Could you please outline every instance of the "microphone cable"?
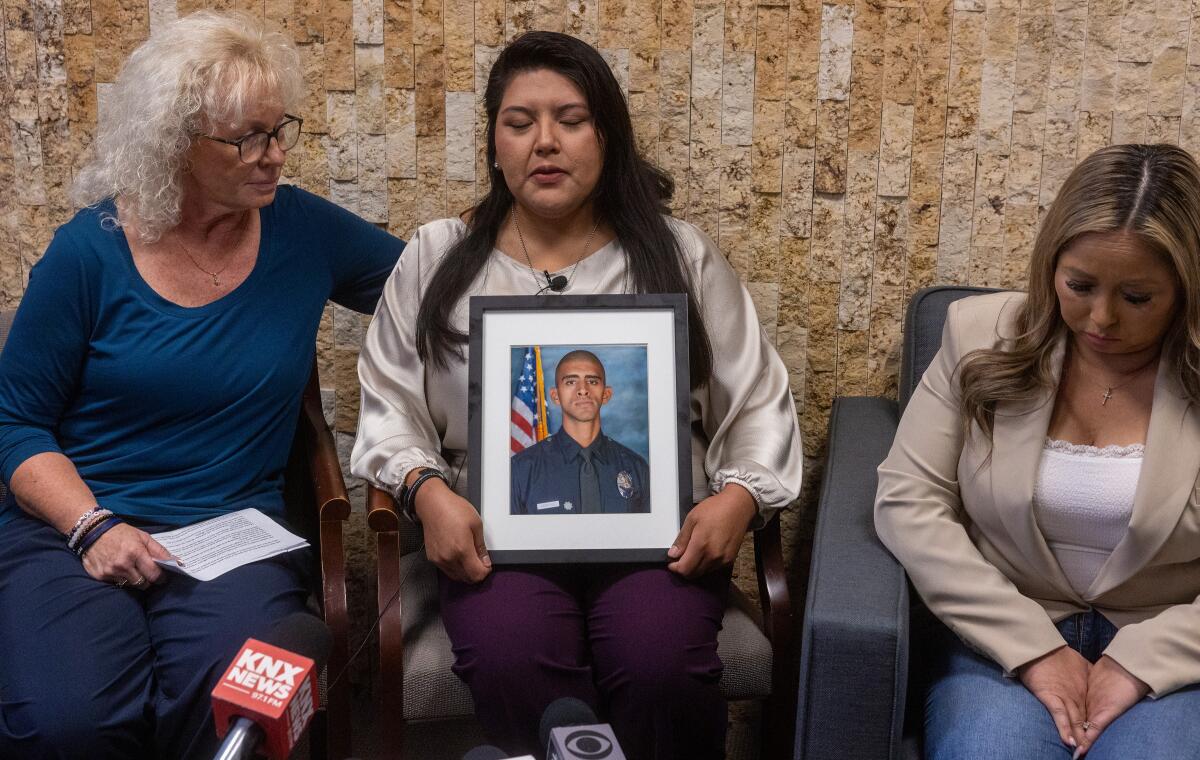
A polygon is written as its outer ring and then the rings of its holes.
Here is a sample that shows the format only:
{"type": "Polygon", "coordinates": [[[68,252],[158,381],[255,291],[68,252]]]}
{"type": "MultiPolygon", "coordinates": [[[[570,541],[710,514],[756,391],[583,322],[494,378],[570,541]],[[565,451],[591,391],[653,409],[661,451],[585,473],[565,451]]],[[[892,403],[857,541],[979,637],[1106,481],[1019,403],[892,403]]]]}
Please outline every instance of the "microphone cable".
{"type": "MultiPolygon", "coordinates": [[[[368,643],[377,638],[378,629],[382,618],[399,597],[405,583],[414,566],[410,566],[400,577],[395,592],[383,607],[364,636],[362,641],[352,654],[348,658],[346,663],[333,679],[327,681],[326,692],[332,690],[349,671],[368,643]]],[[[465,463],[465,458],[458,466],[449,485],[452,491],[460,478],[462,469],[465,463]]],[[[422,539],[414,551],[421,552],[424,548],[423,531],[422,539]]]]}

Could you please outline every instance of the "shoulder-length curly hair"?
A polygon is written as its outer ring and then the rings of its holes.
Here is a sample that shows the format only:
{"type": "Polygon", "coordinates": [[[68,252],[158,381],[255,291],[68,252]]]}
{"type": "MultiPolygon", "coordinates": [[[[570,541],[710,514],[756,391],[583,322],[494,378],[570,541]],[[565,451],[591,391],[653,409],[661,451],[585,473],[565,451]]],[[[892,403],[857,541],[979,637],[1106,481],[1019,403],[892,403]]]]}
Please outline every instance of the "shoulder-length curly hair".
{"type": "Polygon", "coordinates": [[[990,440],[996,407],[999,402],[1024,400],[1052,386],[1054,346],[1068,329],[1061,316],[1053,279],[1060,254],[1083,234],[1125,232],[1136,236],[1174,271],[1179,287],[1178,312],[1163,340],[1162,356],[1191,402],[1200,404],[1200,167],[1187,152],[1173,145],[1126,144],[1106,147],[1085,158],[1069,175],[1050,208],[1035,241],[1030,261],[1028,297],[1016,315],[1015,332],[1001,348],[972,351],[963,358],[959,379],[965,423],[975,422],[990,440]]]}
{"type": "Polygon", "coordinates": [[[202,11],[188,15],[155,32],[129,56],[103,106],[94,144],[94,158],[81,170],[73,189],[73,200],[82,207],[118,196],[144,242],[153,242],[179,222],[182,195],[181,176],[186,169],[186,153],[195,135],[217,123],[239,124],[248,108],[266,98],[280,103],[286,111],[302,100],[304,89],[300,61],[296,49],[284,35],[267,30],[259,20],[245,14],[202,11]]]}

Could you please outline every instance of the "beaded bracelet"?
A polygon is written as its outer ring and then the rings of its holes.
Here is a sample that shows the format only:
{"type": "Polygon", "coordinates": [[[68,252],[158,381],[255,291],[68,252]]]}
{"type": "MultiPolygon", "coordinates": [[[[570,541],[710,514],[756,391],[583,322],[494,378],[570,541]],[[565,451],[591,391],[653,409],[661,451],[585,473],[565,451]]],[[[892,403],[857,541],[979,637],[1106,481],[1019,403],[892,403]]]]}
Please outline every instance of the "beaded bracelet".
{"type": "Polygon", "coordinates": [[[94,527],[98,525],[106,519],[113,516],[112,512],[106,509],[98,508],[91,517],[78,528],[74,530],[67,543],[68,548],[75,551],[82,540],[94,527]]]}
{"type": "Polygon", "coordinates": [[[97,505],[84,512],[78,519],[72,528],[65,534],[69,541],[75,534],[83,524],[87,520],[103,509],[103,508],[97,505]]]}
{"type": "Polygon", "coordinates": [[[74,550],[86,534],[93,528],[113,513],[105,509],[99,509],[78,528],[74,532],[68,540],[68,548],[74,550]]]}
{"type": "Polygon", "coordinates": [[[89,531],[88,531],[75,550],[77,556],[82,559],[87,551],[101,536],[112,528],[124,522],[116,516],[110,516],[89,531]]]}
{"type": "Polygon", "coordinates": [[[101,509],[96,512],[76,530],[67,541],[68,548],[74,551],[87,533],[97,525],[108,517],[112,516],[112,512],[105,509],[101,509]]]}

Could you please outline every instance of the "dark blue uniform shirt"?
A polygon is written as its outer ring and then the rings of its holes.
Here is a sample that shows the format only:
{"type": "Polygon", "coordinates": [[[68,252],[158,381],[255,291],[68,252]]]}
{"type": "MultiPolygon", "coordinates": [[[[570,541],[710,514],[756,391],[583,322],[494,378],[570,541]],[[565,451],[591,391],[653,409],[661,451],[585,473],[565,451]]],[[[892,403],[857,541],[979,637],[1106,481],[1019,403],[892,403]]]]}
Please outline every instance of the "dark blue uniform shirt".
{"type": "MultiPolygon", "coordinates": [[[[511,457],[511,514],[582,514],[579,469],[583,461],[580,445],[566,433],[561,431],[511,457]]],[[[649,512],[649,472],[647,463],[639,454],[601,433],[591,445],[600,488],[602,513],[628,513],[649,512]]]]}

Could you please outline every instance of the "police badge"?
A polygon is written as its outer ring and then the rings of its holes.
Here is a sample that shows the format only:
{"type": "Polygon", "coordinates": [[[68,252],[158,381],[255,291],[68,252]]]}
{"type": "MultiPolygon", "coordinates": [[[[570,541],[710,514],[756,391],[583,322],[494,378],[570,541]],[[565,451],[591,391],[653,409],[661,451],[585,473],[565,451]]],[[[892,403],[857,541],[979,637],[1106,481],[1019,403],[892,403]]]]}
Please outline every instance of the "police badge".
{"type": "Polygon", "coordinates": [[[619,493],[624,499],[630,499],[634,492],[632,476],[628,471],[621,470],[616,477],[616,483],[619,493]]]}

